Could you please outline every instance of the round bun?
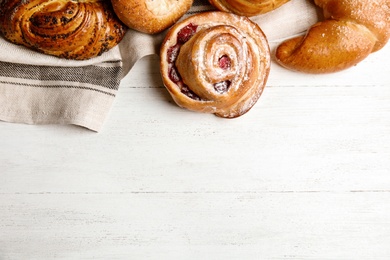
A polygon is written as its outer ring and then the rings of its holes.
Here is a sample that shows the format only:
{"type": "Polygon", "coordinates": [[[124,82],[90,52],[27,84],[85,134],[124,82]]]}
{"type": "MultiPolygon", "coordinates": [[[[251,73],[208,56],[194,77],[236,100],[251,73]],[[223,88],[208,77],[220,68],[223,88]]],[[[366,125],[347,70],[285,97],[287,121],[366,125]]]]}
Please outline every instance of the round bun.
{"type": "Polygon", "coordinates": [[[177,104],[182,107],[194,111],[215,114],[220,117],[229,118],[239,117],[249,111],[258,100],[266,84],[270,68],[270,55],[269,46],[266,38],[259,26],[246,17],[224,12],[216,11],[194,15],[174,25],[167,34],[161,48],[160,57],[160,66],[163,83],[177,104]]]}
{"type": "Polygon", "coordinates": [[[92,0],[77,1],[57,0],[50,1],[44,0],[2,0],[0,7],[0,31],[6,39],[14,43],[19,44],[46,54],[68,59],[83,60],[98,56],[118,44],[122,39],[126,31],[126,27],[115,15],[109,2],[92,0]]]}
{"type": "Polygon", "coordinates": [[[309,73],[330,73],[344,70],[353,66],[366,58],[369,54],[382,48],[388,42],[390,35],[390,0],[366,0],[362,1],[350,0],[315,0],[316,4],[324,10],[325,20],[314,25],[309,29],[306,35],[290,39],[282,43],[276,50],[276,59],[283,66],[289,69],[309,73]]]}
{"type": "Polygon", "coordinates": [[[219,10],[227,12],[231,12],[239,15],[248,16],[248,17],[263,14],[269,12],[279,7],[290,0],[209,0],[209,2],[219,10]]]}
{"type": "Polygon", "coordinates": [[[192,6],[193,0],[183,0],[179,1],[175,0],[162,0],[158,1],[154,0],[111,0],[114,10],[121,21],[127,25],[128,27],[138,31],[150,34],[154,34],[163,31],[181,18],[190,8],[192,6]]]}

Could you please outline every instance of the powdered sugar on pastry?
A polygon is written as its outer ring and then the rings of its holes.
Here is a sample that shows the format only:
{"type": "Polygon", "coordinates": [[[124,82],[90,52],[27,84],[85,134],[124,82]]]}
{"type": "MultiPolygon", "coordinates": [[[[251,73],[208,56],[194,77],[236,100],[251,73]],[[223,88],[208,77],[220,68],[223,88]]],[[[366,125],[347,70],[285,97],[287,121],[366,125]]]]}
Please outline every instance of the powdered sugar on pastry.
{"type": "Polygon", "coordinates": [[[147,9],[155,15],[160,16],[161,16],[165,15],[173,10],[178,3],[180,1],[176,0],[146,0],[145,3],[147,9]]]}
{"type": "Polygon", "coordinates": [[[135,30],[150,34],[158,33],[168,28],[181,18],[190,8],[192,6],[193,0],[111,0],[115,12],[121,21],[129,27],[135,30]]]}

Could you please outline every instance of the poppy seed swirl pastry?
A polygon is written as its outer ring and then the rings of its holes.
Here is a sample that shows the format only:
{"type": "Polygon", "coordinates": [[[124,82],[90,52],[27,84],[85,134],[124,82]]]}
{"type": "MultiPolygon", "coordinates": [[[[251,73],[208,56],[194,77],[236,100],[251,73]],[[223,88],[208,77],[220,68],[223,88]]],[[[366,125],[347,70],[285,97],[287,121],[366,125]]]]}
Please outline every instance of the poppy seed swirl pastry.
{"type": "Polygon", "coordinates": [[[224,12],[215,11],[202,13],[189,17],[173,26],[167,34],[163,42],[160,53],[160,66],[163,83],[176,103],[182,107],[194,111],[215,114],[220,117],[229,118],[239,117],[249,111],[258,100],[266,84],[270,68],[270,52],[267,39],[259,26],[246,17],[224,12]]]}
{"type": "Polygon", "coordinates": [[[275,9],[288,2],[290,0],[208,0],[213,6],[222,11],[235,13],[239,15],[248,16],[248,17],[263,14],[269,12],[275,9]]]}
{"type": "Polygon", "coordinates": [[[310,28],[305,36],[301,36],[290,39],[282,43],[276,50],[276,60],[283,66],[289,69],[313,74],[337,72],[351,67],[362,61],[373,52],[377,51],[386,45],[390,37],[390,0],[367,0],[363,1],[349,0],[315,0],[314,3],[323,9],[325,20],[315,24],[310,28]]]}
{"type": "Polygon", "coordinates": [[[68,59],[83,60],[98,56],[118,44],[122,39],[125,33],[126,29],[125,25],[117,18],[108,0],[86,0],[82,1],[70,0],[2,0],[0,7],[0,31],[6,39],[16,44],[23,45],[27,47],[46,54],[68,59]]]}
{"type": "Polygon", "coordinates": [[[111,0],[114,10],[121,21],[127,25],[128,27],[141,32],[149,34],[155,34],[164,30],[173,24],[183,16],[190,8],[194,0],[119,0],[111,0]]]}

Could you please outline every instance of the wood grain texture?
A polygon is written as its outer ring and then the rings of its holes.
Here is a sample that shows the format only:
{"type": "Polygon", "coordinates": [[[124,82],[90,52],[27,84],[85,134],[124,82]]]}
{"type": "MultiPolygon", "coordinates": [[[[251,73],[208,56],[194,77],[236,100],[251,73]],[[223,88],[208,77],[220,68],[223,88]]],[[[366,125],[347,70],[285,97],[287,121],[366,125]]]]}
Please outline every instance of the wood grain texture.
{"type": "Polygon", "coordinates": [[[229,120],[187,111],[176,106],[162,85],[158,69],[158,57],[150,56],[139,61],[123,82],[105,127],[101,133],[94,133],[75,126],[36,126],[0,123],[0,260],[21,259],[309,259],[390,259],[390,85],[390,69],[386,66],[390,51],[388,46],[351,70],[335,74],[315,76],[286,71],[274,64],[267,87],[259,101],[249,113],[240,118],[229,120]]]}

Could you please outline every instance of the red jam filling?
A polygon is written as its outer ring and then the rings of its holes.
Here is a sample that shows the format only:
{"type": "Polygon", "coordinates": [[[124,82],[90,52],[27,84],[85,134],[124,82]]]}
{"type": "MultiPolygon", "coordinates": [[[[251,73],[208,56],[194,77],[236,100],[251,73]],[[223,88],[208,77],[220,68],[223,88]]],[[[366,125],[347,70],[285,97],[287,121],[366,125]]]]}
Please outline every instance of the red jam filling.
{"type": "Polygon", "coordinates": [[[172,46],[168,49],[167,54],[168,63],[171,64],[175,62],[178,56],[180,48],[180,46],[176,44],[177,45],[172,46]]]}
{"type": "Polygon", "coordinates": [[[187,42],[196,32],[198,26],[191,23],[181,29],[178,33],[177,38],[177,43],[179,44],[183,44],[187,42]]]}
{"type": "Polygon", "coordinates": [[[182,93],[195,100],[200,100],[200,97],[190,90],[188,86],[184,84],[178,71],[176,67],[175,62],[178,56],[181,46],[189,40],[196,32],[198,26],[194,24],[190,23],[184,27],[178,32],[177,37],[177,41],[176,45],[170,47],[167,52],[167,59],[169,66],[169,78],[180,87],[182,93]]]}
{"type": "Polygon", "coordinates": [[[218,63],[219,61],[219,67],[225,70],[230,68],[231,66],[231,62],[230,58],[226,55],[224,55],[219,59],[218,63]]]}

